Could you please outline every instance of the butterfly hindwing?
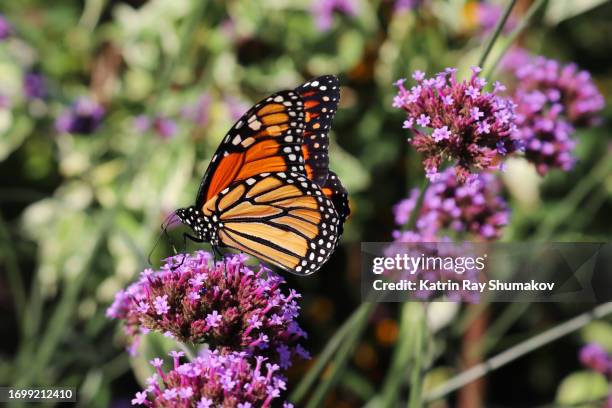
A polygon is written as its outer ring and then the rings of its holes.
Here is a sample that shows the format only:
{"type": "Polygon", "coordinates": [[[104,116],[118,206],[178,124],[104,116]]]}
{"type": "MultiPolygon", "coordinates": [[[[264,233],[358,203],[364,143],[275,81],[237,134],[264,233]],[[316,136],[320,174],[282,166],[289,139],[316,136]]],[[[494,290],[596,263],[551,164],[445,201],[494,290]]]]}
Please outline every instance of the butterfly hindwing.
{"type": "Polygon", "coordinates": [[[332,202],[339,219],[338,230],[338,235],[342,235],[344,223],[350,214],[350,210],[347,190],[345,189],[336,173],[330,170],[328,177],[322,189],[323,192],[332,202]]]}
{"type": "Polygon", "coordinates": [[[204,205],[204,212],[207,216],[218,220],[218,232],[220,240],[224,245],[250,254],[285,270],[302,275],[308,275],[319,269],[327,260],[335,247],[339,235],[340,221],[331,200],[325,196],[319,186],[300,173],[288,172],[262,174],[234,183],[204,205]]]}
{"type": "Polygon", "coordinates": [[[201,209],[203,204],[232,183],[266,172],[280,172],[287,171],[304,172],[304,161],[301,149],[305,125],[304,120],[304,103],[296,91],[283,91],[272,95],[252,107],[228,132],[213,156],[209,167],[202,180],[196,202],[196,207],[201,209]]]}
{"type": "Polygon", "coordinates": [[[340,92],[338,79],[332,75],[324,75],[307,82],[295,89],[304,102],[305,118],[304,140],[302,150],[305,162],[305,168],[308,178],[323,186],[328,176],[329,157],[328,156],[329,138],[328,134],[339,103],[340,92]]]}

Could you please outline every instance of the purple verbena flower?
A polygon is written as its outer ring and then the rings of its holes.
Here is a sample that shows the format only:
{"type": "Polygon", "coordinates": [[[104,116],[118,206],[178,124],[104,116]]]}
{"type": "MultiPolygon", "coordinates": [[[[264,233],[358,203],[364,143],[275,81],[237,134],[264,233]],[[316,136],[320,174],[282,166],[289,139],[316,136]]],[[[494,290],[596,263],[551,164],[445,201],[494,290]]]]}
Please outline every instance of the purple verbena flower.
{"type": "Polygon", "coordinates": [[[516,121],[517,125],[516,136],[521,139],[526,158],[534,164],[538,172],[543,175],[553,168],[559,168],[566,171],[571,169],[575,161],[572,153],[576,144],[572,137],[576,127],[585,127],[597,124],[600,119],[598,115],[604,106],[604,100],[586,71],[579,71],[575,64],[561,65],[557,61],[538,56],[512,69],[516,79],[513,97],[516,107],[516,121]]]}
{"type": "Polygon", "coordinates": [[[411,215],[415,208],[419,195],[419,189],[413,189],[410,193],[408,198],[406,198],[397,203],[393,208],[394,215],[396,224],[402,226],[406,224],[409,220],[411,215]]]}
{"type": "MultiPolygon", "coordinates": [[[[475,17],[476,23],[479,29],[479,34],[485,36],[489,34],[495,27],[503,14],[503,7],[497,4],[484,1],[486,2],[477,2],[473,3],[475,8],[475,17]]],[[[516,27],[517,21],[514,15],[510,15],[504,27],[504,33],[509,33],[516,27]]]]}
{"type": "Polygon", "coordinates": [[[413,10],[419,7],[423,4],[425,0],[395,0],[394,9],[397,12],[407,10],[413,10]]]}
{"type": "Polygon", "coordinates": [[[502,70],[512,72],[527,64],[529,64],[532,57],[528,51],[521,47],[517,46],[513,46],[507,51],[503,57],[500,62],[500,66],[502,70]]]}
{"type": "Polygon", "coordinates": [[[315,18],[317,28],[321,31],[326,31],[330,29],[333,23],[333,15],[335,11],[345,15],[354,16],[358,13],[358,5],[355,0],[315,0],[312,7],[312,13],[315,18]]]}
{"type": "Polygon", "coordinates": [[[193,361],[175,365],[173,369],[160,375],[161,382],[155,381],[151,382],[148,388],[138,393],[132,401],[132,405],[143,405],[149,407],[166,407],[170,406],[180,408],[196,407],[200,408],[225,407],[270,407],[286,389],[286,379],[279,373],[280,369],[278,365],[266,363],[266,357],[257,357],[254,361],[244,352],[230,352],[226,354],[207,350],[193,361]]]}
{"type": "MultiPolygon", "coordinates": [[[[153,304],[155,311],[157,315],[163,315],[167,314],[170,309],[170,308],[167,301],[168,295],[165,295],[161,296],[157,296],[154,301],[153,304]]],[[[139,306],[145,302],[140,302],[139,305],[138,309],[139,311],[143,309],[143,308],[139,306]]]]}
{"type": "Polygon", "coordinates": [[[545,95],[549,104],[560,104],[563,109],[563,114],[573,126],[591,126],[600,122],[599,114],[605,105],[604,98],[598,90],[588,72],[580,69],[573,63],[563,65],[554,60],[539,56],[534,58],[530,64],[524,64],[515,71],[518,82],[517,89],[525,92],[538,91],[545,95]]]}
{"type": "Polygon", "coordinates": [[[13,30],[12,26],[9,22],[4,16],[0,14],[0,41],[2,41],[8,38],[13,34],[13,30]]]}
{"type": "Polygon", "coordinates": [[[593,370],[606,375],[612,373],[612,359],[606,350],[600,345],[596,343],[589,343],[580,349],[579,358],[583,365],[593,370]]]}
{"type": "Polygon", "coordinates": [[[0,93],[0,110],[10,108],[11,104],[11,99],[8,95],[0,93]]]}
{"type": "Polygon", "coordinates": [[[174,136],[177,131],[177,126],[176,122],[168,117],[160,115],[157,115],[152,118],[146,115],[140,115],[136,117],[135,116],[133,124],[136,130],[141,133],[144,133],[152,129],[161,139],[168,139],[174,136]]]}
{"type": "Polygon", "coordinates": [[[456,77],[456,69],[449,68],[426,80],[420,71],[413,75],[417,82],[415,86],[407,89],[403,82],[397,84],[399,90],[392,105],[406,111],[408,124],[417,124],[410,129],[414,136],[408,140],[416,150],[424,154],[424,166],[429,180],[435,180],[443,163],[447,161],[452,162],[458,179],[463,183],[474,173],[484,170],[498,169],[502,158],[518,150],[520,146],[515,130],[514,104],[510,99],[497,95],[498,86],[491,92],[485,91],[486,81],[479,77],[480,68],[473,66],[471,79],[459,82],[456,77]]]}
{"type": "MultiPolygon", "coordinates": [[[[462,281],[467,280],[477,283],[480,279],[479,270],[475,267],[463,267],[463,269],[447,268],[442,264],[431,263],[419,265],[417,270],[410,269],[390,270],[385,271],[385,277],[393,282],[404,280],[417,282],[417,289],[412,292],[417,300],[432,300],[442,297],[454,302],[463,301],[470,303],[477,303],[480,297],[478,292],[470,290],[455,290],[437,291],[420,287],[419,281],[424,280],[445,282],[450,281],[458,281],[460,287],[464,287],[462,281]]],[[[384,251],[386,257],[394,258],[406,255],[415,258],[435,257],[447,259],[463,259],[467,254],[477,256],[478,251],[467,244],[463,247],[459,247],[455,244],[451,244],[451,239],[445,236],[433,235],[426,231],[422,233],[414,230],[393,231],[394,241],[384,251]]]]}
{"type": "Polygon", "coordinates": [[[146,405],[147,401],[147,393],[143,391],[144,392],[138,392],[136,393],[134,398],[131,400],[131,404],[134,405],[146,405]]]}
{"type": "Polygon", "coordinates": [[[224,98],[224,102],[231,116],[232,120],[239,120],[248,110],[251,104],[246,102],[231,95],[226,95],[224,98]]]}
{"type": "Polygon", "coordinates": [[[212,254],[202,251],[192,254],[180,254],[167,260],[160,271],[145,270],[139,280],[117,294],[114,302],[107,310],[107,317],[124,320],[126,333],[134,341],[146,330],[153,330],[170,335],[177,340],[194,343],[207,343],[211,348],[226,352],[239,349],[269,357],[273,361],[283,360],[284,365],[288,364],[287,349],[292,356],[303,354],[296,351],[299,341],[307,336],[296,322],[300,308],[297,301],[300,295],[292,290],[285,294],[281,289],[284,280],[262,265],[256,271],[245,265],[247,257],[243,255],[227,256],[223,262],[214,263],[212,254]],[[192,296],[194,292],[200,296],[192,296]]]}
{"type": "Polygon", "coordinates": [[[44,78],[40,73],[30,72],[26,73],[23,79],[23,91],[25,96],[28,100],[41,99],[45,98],[47,94],[46,82],[44,78]]]}
{"type": "Polygon", "coordinates": [[[212,102],[212,97],[207,93],[203,93],[198,99],[195,104],[185,106],[182,110],[182,116],[187,119],[192,121],[199,126],[202,127],[206,126],[208,124],[210,116],[210,110],[212,102]]]}
{"type": "Polygon", "coordinates": [[[55,127],[58,132],[63,133],[89,134],[93,133],[98,129],[105,114],[105,108],[92,99],[86,98],[80,98],[73,103],[70,108],[61,114],[56,120],[55,127]]]}
{"type": "MultiPolygon", "coordinates": [[[[488,241],[497,239],[501,236],[502,228],[508,223],[509,217],[508,207],[504,199],[500,196],[501,185],[497,177],[489,173],[481,173],[468,183],[462,184],[458,182],[452,169],[448,169],[439,174],[438,179],[430,184],[424,194],[423,203],[418,214],[415,233],[430,238],[438,236],[442,230],[449,230],[459,233],[468,233],[476,239],[488,241]]],[[[399,227],[405,226],[405,222],[409,219],[418,195],[418,189],[411,192],[400,218],[396,211],[396,220],[399,227]]],[[[395,239],[401,239],[402,233],[393,234],[395,239]]],[[[411,238],[409,234],[402,239],[411,238]]]]}
{"type": "Polygon", "coordinates": [[[440,142],[440,141],[449,139],[451,137],[451,133],[448,129],[448,126],[444,126],[442,127],[434,130],[432,134],[433,138],[436,142],[440,142]]]}

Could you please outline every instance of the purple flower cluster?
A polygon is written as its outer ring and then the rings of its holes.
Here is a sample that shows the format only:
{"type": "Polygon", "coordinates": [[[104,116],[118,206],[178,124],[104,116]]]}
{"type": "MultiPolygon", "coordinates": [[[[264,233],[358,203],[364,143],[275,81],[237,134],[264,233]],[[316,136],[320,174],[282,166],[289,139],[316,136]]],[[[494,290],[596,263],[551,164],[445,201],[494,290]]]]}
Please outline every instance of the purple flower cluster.
{"type": "Polygon", "coordinates": [[[153,130],[161,139],[170,139],[177,133],[177,125],[175,121],[168,117],[159,115],[152,117],[145,115],[140,115],[134,118],[134,127],[138,132],[143,133],[153,130]]]}
{"type": "Polygon", "coordinates": [[[518,69],[525,65],[530,63],[532,56],[527,50],[521,47],[517,46],[513,46],[507,51],[503,57],[500,62],[500,66],[503,71],[514,72],[518,69]]]}
{"type": "Polygon", "coordinates": [[[358,4],[353,0],[317,0],[313,3],[312,14],[314,15],[317,28],[321,31],[326,31],[330,29],[333,23],[333,15],[335,11],[350,16],[355,16],[358,11],[358,4]]]}
{"type": "MultiPolygon", "coordinates": [[[[225,354],[215,351],[206,350],[191,362],[180,363],[183,352],[170,352],[173,359],[173,368],[167,372],[162,369],[163,361],[158,358],[151,361],[156,371],[147,381],[147,388],[136,394],[132,401],[132,405],[143,405],[149,407],[199,408],[209,408],[218,407],[239,408],[270,407],[273,402],[277,402],[281,394],[286,388],[286,380],[279,372],[281,367],[268,361],[265,357],[257,356],[253,362],[244,352],[232,352],[225,354]]],[[[291,404],[285,402],[283,408],[292,408],[291,404]]]]}
{"type": "Polygon", "coordinates": [[[0,41],[6,40],[8,38],[13,34],[13,28],[9,21],[4,16],[0,14],[0,41]]]}
{"type": "Polygon", "coordinates": [[[0,93],[0,110],[8,108],[11,106],[11,100],[9,96],[0,93]]]}
{"type": "Polygon", "coordinates": [[[393,210],[395,222],[398,226],[403,226],[407,224],[412,214],[415,209],[419,196],[419,189],[412,189],[407,198],[403,199],[394,206],[393,210]]]}
{"type": "Polygon", "coordinates": [[[457,265],[468,255],[481,256],[482,254],[475,254],[472,248],[467,244],[462,248],[455,245],[444,245],[451,242],[449,238],[423,234],[415,231],[395,231],[393,234],[395,241],[385,249],[385,256],[392,258],[400,257],[400,259],[405,255],[415,258],[439,258],[441,262],[432,262],[421,265],[418,271],[396,270],[387,271],[385,276],[394,283],[403,280],[417,282],[417,288],[413,292],[416,300],[432,300],[442,297],[453,302],[464,301],[470,303],[476,303],[480,300],[477,292],[463,289],[463,281],[479,282],[480,275],[479,270],[474,266],[462,264],[461,268],[446,267],[451,263],[457,265]],[[461,289],[457,290],[453,289],[442,291],[434,290],[430,288],[422,288],[418,283],[423,280],[431,282],[458,282],[461,289]]]}
{"type": "Polygon", "coordinates": [[[297,343],[307,336],[296,321],[300,308],[296,301],[301,296],[292,289],[286,295],[280,290],[284,280],[263,266],[256,272],[245,265],[247,257],[243,255],[231,255],[222,262],[213,263],[211,254],[200,250],[194,254],[178,255],[169,259],[160,271],[145,270],[138,281],[117,294],[115,301],[107,311],[109,317],[125,320],[126,333],[133,338],[152,330],[164,333],[178,340],[194,343],[207,343],[210,347],[223,353],[239,350],[252,355],[262,355],[288,369],[294,356],[308,358],[308,352],[297,343]]]}
{"type": "Polygon", "coordinates": [[[585,366],[597,372],[607,375],[612,375],[612,356],[600,345],[596,343],[589,343],[580,350],[579,355],[580,362],[585,366]]]}
{"type": "Polygon", "coordinates": [[[496,81],[493,92],[485,91],[486,80],[479,77],[480,68],[472,67],[473,73],[470,79],[459,82],[456,77],[456,69],[449,68],[432,78],[426,78],[423,72],[417,71],[412,75],[417,84],[408,89],[404,87],[404,78],[396,82],[399,90],[393,101],[393,106],[405,110],[407,115],[403,128],[411,130],[414,135],[409,141],[415,149],[424,155],[424,165],[428,179],[434,180],[439,176],[440,168],[445,161],[452,161],[458,180],[462,183],[468,181],[477,172],[482,170],[499,169],[502,158],[518,150],[521,146],[515,135],[515,120],[514,105],[511,100],[497,95],[506,88],[496,81]]]}
{"type": "Polygon", "coordinates": [[[236,121],[240,119],[248,110],[251,104],[245,101],[235,97],[231,95],[226,95],[223,99],[224,103],[228,110],[231,118],[236,121]]]}
{"type": "Polygon", "coordinates": [[[212,100],[211,95],[205,93],[200,96],[195,104],[185,106],[182,111],[182,116],[187,119],[193,122],[198,126],[203,127],[207,125],[209,120],[210,115],[210,111],[212,100]]]}
{"type": "Polygon", "coordinates": [[[397,12],[408,10],[413,10],[423,5],[421,4],[426,0],[395,0],[394,9],[397,12]]]}
{"type": "Polygon", "coordinates": [[[80,98],[75,101],[69,109],[61,114],[57,119],[55,123],[55,127],[58,132],[64,133],[91,134],[97,130],[105,114],[105,108],[92,99],[86,98],[80,98]]]}
{"type": "Polygon", "coordinates": [[[598,124],[599,120],[598,115],[604,106],[604,99],[593,82],[590,74],[586,71],[578,69],[577,65],[572,63],[563,65],[554,60],[539,56],[534,58],[531,64],[523,65],[515,71],[519,84],[518,88],[525,91],[535,91],[544,94],[552,105],[561,105],[565,116],[574,126],[598,124]]]}
{"type": "Polygon", "coordinates": [[[41,99],[46,98],[47,92],[46,81],[42,75],[34,72],[26,73],[23,79],[23,91],[25,96],[28,100],[41,99]]]}
{"type": "MultiPolygon", "coordinates": [[[[475,10],[475,18],[480,30],[480,34],[485,35],[489,34],[494,29],[498,22],[502,17],[504,9],[498,4],[487,2],[479,2],[474,4],[475,10]]],[[[509,33],[516,27],[517,23],[516,18],[512,15],[510,15],[504,27],[504,33],[509,33]]]]}
{"type": "MultiPolygon", "coordinates": [[[[417,232],[420,236],[429,237],[439,236],[441,231],[452,231],[456,233],[468,233],[476,239],[488,241],[497,239],[501,236],[502,228],[509,222],[509,210],[506,202],[501,196],[501,183],[495,175],[488,173],[481,173],[469,184],[460,184],[450,168],[440,174],[437,180],[431,183],[425,192],[423,202],[418,214],[416,225],[417,232]]],[[[419,191],[415,189],[411,192],[410,197],[400,202],[396,207],[396,221],[400,227],[405,225],[415,207],[419,191]]],[[[394,236],[397,240],[403,233],[398,232],[394,236]]]]}
{"type": "Polygon", "coordinates": [[[523,63],[511,68],[516,78],[516,83],[513,98],[517,106],[517,134],[524,142],[526,158],[534,164],[538,172],[543,175],[553,168],[570,170],[575,162],[572,152],[576,144],[571,136],[575,131],[575,127],[595,125],[599,120],[598,114],[604,108],[604,99],[595,86],[588,72],[579,70],[575,64],[562,65],[556,61],[542,57],[530,58],[529,63],[523,63]]]}

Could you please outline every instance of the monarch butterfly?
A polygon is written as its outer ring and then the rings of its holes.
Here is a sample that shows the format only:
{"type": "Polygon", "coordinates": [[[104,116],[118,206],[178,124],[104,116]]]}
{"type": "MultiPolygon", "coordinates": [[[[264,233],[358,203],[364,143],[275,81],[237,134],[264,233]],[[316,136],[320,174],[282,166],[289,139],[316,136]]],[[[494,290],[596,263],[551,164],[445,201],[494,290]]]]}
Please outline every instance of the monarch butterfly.
{"type": "Polygon", "coordinates": [[[247,253],[287,271],[302,275],[314,273],[327,261],[336,247],[349,211],[347,193],[337,176],[328,167],[328,133],[340,99],[338,79],[327,74],[307,82],[294,89],[278,92],[257,103],[240,118],[223,139],[202,179],[194,206],[179,209],[175,212],[182,222],[194,230],[195,236],[184,235],[197,242],[209,242],[217,252],[219,247],[230,247],[247,253]]]}

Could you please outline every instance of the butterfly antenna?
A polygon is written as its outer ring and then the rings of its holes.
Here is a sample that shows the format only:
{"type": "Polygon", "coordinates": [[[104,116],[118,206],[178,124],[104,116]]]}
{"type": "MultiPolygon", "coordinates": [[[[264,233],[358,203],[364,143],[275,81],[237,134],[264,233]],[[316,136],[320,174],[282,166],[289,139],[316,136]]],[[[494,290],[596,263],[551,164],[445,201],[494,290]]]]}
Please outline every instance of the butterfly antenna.
{"type": "Polygon", "coordinates": [[[165,234],[164,225],[163,223],[160,228],[161,228],[161,231],[152,248],[149,253],[147,257],[147,261],[149,265],[149,266],[153,266],[152,263],[151,258],[153,253],[159,244],[161,240],[162,236],[166,235],[165,234]]]}
{"type": "MultiPolygon", "coordinates": [[[[187,242],[188,234],[184,233],[183,236],[183,244],[181,252],[183,255],[180,264],[177,266],[175,267],[177,268],[182,266],[187,255],[186,252],[187,246],[187,242]]],[[[177,254],[176,250],[173,244],[173,249],[175,254],[177,254]]]]}
{"type": "Polygon", "coordinates": [[[174,249],[174,244],[170,238],[167,231],[171,218],[175,215],[173,214],[168,215],[163,222],[160,227],[160,233],[147,257],[147,261],[150,266],[152,266],[151,258],[153,253],[161,241],[162,237],[166,237],[166,238],[171,244],[174,249]]]}

